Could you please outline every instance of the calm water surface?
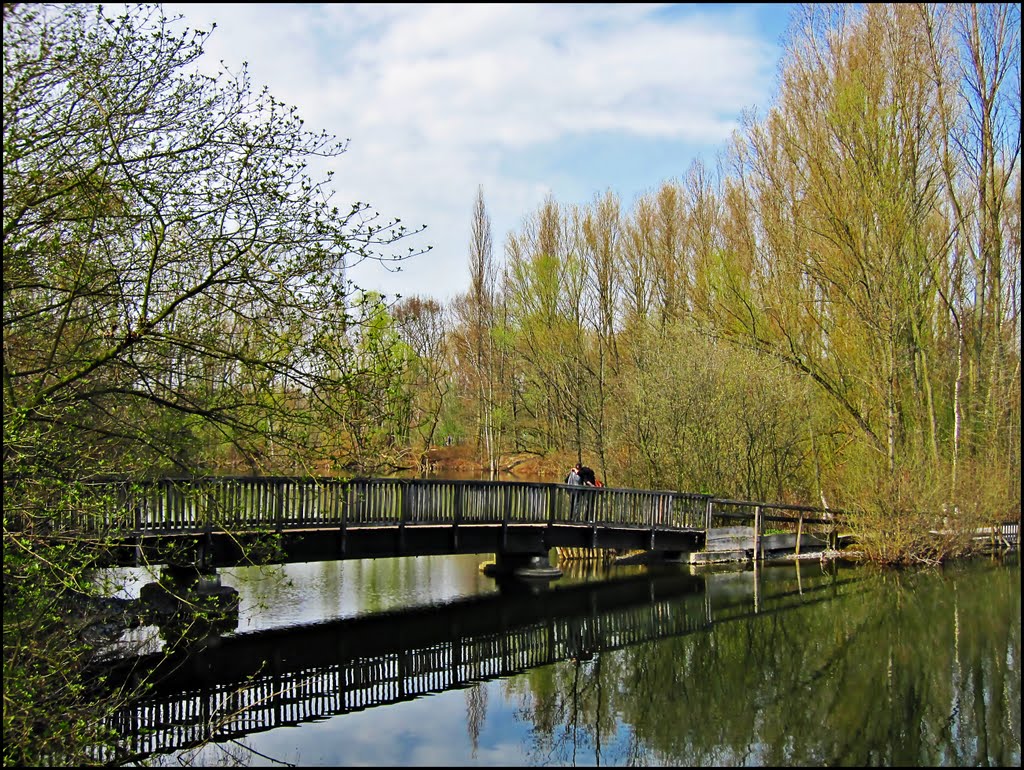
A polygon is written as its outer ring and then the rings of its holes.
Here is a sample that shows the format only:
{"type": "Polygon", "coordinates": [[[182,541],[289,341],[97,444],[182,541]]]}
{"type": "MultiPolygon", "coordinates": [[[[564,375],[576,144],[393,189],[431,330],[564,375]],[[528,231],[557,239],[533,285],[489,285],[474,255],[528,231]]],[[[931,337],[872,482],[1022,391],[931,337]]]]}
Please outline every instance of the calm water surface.
{"type": "MultiPolygon", "coordinates": [[[[598,569],[565,563],[566,577],[534,590],[498,585],[478,570],[488,556],[413,557],[223,570],[223,582],[241,591],[238,623],[187,660],[131,719],[154,730],[139,745],[153,751],[146,763],[169,766],[552,765],[828,766],[1020,766],[1021,754],[1021,583],[1018,557],[980,559],[936,569],[892,571],[811,561],[725,571],[639,567],[598,569]],[[198,748],[181,748],[189,740],[212,733],[215,739],[198,748]]],[[[128,597],[151,577],[142,571],[129,571],[128,597]]],[[[151,651],[162,645],[154,627],[134,634],[152,634],[151,651]]]]}

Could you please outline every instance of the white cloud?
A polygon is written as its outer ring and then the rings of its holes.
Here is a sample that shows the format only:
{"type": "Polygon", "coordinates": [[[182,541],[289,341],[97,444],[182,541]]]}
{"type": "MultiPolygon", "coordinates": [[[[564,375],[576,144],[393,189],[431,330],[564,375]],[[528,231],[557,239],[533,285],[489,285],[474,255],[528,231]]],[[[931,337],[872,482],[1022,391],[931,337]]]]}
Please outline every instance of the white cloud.
{"type": "MultiPolygon", "coordinates": [[[[351,139],[349,151],[333,163],[339,205],[368,200],[387,218],[398,216],[408,226],[430,225],[426,234],[403,246],[434,244],[433,253],[406,262],[398,276],[359,268],[356,281],[390,293],[419,293],[446,299],[464,290],[471,212],[478,184],[482,184],[500,258],[505,234],[540,204],[548,190],[562,203],[583,189],[584,200],[607,187],[618,191],[626,203],[638,192],[636,179],[600,178],[601,158],[591,158],[580,168],[559,161],[559,143],[581,144],[597,134],[616,137],[617,152],[630,153],[634,142],[674,142],[698,155],[723,146],[742,109],[768,102],[778,51],[757,25],[754,6],[673,8],[655,4],[460,4],[456,5],[298,4],[165,5],[166,10],[181,12],[190,26],[205,28],[215,19],[219,25],[207,44],[208,57],[235,66],[247,60],[255,85],[266,83],[277,98],[297,106],[307,126],[351,139]],[[576,179],[574,192],[554,185],[576,179]]],[[[687,170],[674,165],[644,182],[646,189],[687,170]]]]}

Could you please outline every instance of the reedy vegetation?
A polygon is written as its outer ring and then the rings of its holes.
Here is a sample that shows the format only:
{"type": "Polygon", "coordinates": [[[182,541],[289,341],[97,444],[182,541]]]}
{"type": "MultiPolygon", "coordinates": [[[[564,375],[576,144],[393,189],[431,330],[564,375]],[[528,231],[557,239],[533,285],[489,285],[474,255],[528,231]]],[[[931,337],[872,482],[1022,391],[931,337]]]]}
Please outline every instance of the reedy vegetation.
{"type": "Polygon", "coordinates": [[[4,762],[32,762],[46,748],[69,756],[92,739],[95,712],[78,712],[75,688],[52,688],[52,672],[71,671],[83,650],[61,618],[70,595],[87,590],[83,562],[20,528],[53,535],[57,511],[83,505],[76,482],[106,473],[373,471],[401,464],[448,433],[475,444],[485,466],[512,452],[583,455],[610,483],[819,504],[860,511],[864,547],[881,562],[942,558],[963,551],[970,526],[1020,515],[1020,10],[1016,5],[808,5],[794,14],[775,101],[763,117],[749,113],[712,170],[701,162],[625,207],[612,190],[597,194],[588,206],[563,206],[551,197],[512,234],[496,260],[482,188],[473,209],[469,290],[449,307],[417,296],[392,305],[351,285],[344,272],[359,259],[395,260],[417,255],[386,252],[407,233],[398,221],[382,222],[366,203],[332,206],[328,181],[308,178],[307,159],[342,154],[344,143],[306,130],[294,109],[250,88],[244,72],[205,77],[195,70],[205,34],[177,32],[150,6],[108,19],[87,6],[4,5],[4,762]],[[956,532],[943,541],[918,537],[940,511],[956,532]]]}

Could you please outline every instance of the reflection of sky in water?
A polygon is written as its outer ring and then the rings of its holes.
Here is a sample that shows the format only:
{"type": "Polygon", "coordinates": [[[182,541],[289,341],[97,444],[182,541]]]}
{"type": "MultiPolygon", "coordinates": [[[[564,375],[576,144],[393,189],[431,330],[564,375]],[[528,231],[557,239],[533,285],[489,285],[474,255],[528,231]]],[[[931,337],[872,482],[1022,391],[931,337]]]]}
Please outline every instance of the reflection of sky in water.
{"type": "MultiPolygon", "coordinates": [[[[667,601],[661,619],[694,613],[699,623],[678,636],[602,651],[578,664],[567,660],[468,688],[385,704],[312,721],[322,704],[312,703],[308,722],[253,733],[203,750],[151,758],[161,766],[442,766],[551,765],[852,766],[1019,766],[1019,693],[1020,568],[992,570],[986,563],[964,573],[913,571],[897,580],[851,567],[832,572],[819,564],[709,572],[704,590],[667,601]],[[999,740],[980,742],[976,728],[1002,724],[999,740]],[[908,731],[947,736],[936,743],[905,741],[908,731]],[[594,741],[594,711],[604,709],[599,751],[594,741]],[[963,705],[952,726],[948,719],[950,698],[963,705]],[[476,749],[469,728],[474,712],[480,719],[476,749]],[[831,661],[824,687],[819,678],[818,661],[831,661]],[[977,677],[958,678],[960,669],[983,672],[977,677]],[[995,623],[988,605],[995,602],[1000,623],[995,623]],[[837,696],[845,708],[833,709],[837,696]]],[[[242,590],[241,631],[345,617],[493,592],[496,588],[477,568],[487,557],[447,556],[225,570],[224,582],[242,590]]],[[[580,579],[567,564],[567,573],[554,588],[580,579]]]]}
{"type": "MultiPolygon", "coordinates": [[[[283,763],[304,766],[490,766],[561,763],[558,757],[535,756],[531,720],[521,717],[518,696],[505,696],[508,679],[476,684],[486,692],[485,712],[475,749],[467,727],[469,689],[453,690],[292,726],[253,733],[235,742],[207,746],[201,750],[155,757],[151,761],[160,766],[279,766],[283,763]]],[[[494,559],[488,554],[326,562],[220,569],[222,583],[240,591],[239,633],[425,605],[496,592],[495,582],[480,571],[480,565],[494,559]]],[[[121,596],[136,598],[142,586],[155,578],[155,571],[140,569],[116,570],[121,596]]],[[[597,764],[592,747],[578,746],[574,762],[584,765],[597,764]]],[[[607,749],[630,732],[623,728],[609,738],[607,749]]],[[[562,582],[567,584],[587,579],[568,571],[562,582]]]]}
{"type": "MultiPolygon", "coordinates": [[[[219,570],[222,584],[239,589],[239,632],[244,633],[284,626],[326,621],[371,613],[442,602],[496,591],[495,581],[479,572],[479,566],[493,558],[486,555],[460,555],[370,559],[227,568],[219,570]]],[[[125,568],[105,571],[101,579],[106,582],[108,595],[137,599],[143,585],[156,580],[160,568],[125,568]]]]}
{"type": "MultiPolygon", "coordinates": [[[[486,689],[486,712],[475,751],[467,728],[467,690],[448,691],[397,704],[348,713],[317,722],[248,735],[238,743],[206,746],[202,751],[161,758],[160,763],[168,767],[185,763],[197,766],[224,766],[232,756],[242,765],[256,767],[280,766],[284,763],[300,766],[450,766],[485,766],[564,765],[567,760],[576,765],[593,766],[599,764],[593,748],[581,737],[575,754],[544,756],[532,754],[531,722],[518,716],[519,704],[507,702],[500,680],[479,684],[486,689]]],[[[630,729],[621,725],[602,748],[601,760],[620,760],[630,729]]]]}
{"type": "Polygon", "coordinates": [[[440,602],[494,591],[493,581],[479,573],[478,566],[486,558],[475,556],[426,556],[395,558],[303,563],[270,567],[244,567],[223,570],[222,582],[240,590],[240,633],[282,626],[332,620],[365,614],[440,602]]]}

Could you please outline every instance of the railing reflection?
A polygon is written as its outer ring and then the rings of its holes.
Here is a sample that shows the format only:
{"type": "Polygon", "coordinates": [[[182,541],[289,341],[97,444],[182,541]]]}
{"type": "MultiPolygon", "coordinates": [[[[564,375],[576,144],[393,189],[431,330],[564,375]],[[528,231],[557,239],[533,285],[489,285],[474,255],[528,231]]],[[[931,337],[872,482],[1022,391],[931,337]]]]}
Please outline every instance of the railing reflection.
{"type": "Polygon", "coordinates": [[[149,670],[157,682],[152,692],[118,712],[113,725],[126,740],[136,758],[191,748],[211,740],[225,741],[253,733],[416,698],[566,660],[578,659],[644,642],[699,632],[718,622],[815,601],[814,593],[837,585],[837,575],[821,575],[817,581],[765,581],[746,571],[717,589],[712,577],[673,572],[511,595],[480,597],[441,605],[301,627],[226,637],[202,651],[179,657],[158,655],[126,662],[120,675],[116,669],[111,678],[149,670]]]}

